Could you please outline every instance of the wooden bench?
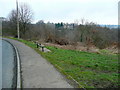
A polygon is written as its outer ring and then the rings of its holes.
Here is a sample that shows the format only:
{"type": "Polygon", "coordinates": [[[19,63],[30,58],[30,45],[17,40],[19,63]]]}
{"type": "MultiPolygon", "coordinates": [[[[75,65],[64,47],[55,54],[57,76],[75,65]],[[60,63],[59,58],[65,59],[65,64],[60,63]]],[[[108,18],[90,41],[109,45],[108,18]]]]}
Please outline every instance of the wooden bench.
{"type": "Polygon", "coordinates": [[[38,49],[39,47],[43,50],[41,51],[44,52],[44,45],[41,44],[37,42],[35,42],[35,43],[38,49]]]}

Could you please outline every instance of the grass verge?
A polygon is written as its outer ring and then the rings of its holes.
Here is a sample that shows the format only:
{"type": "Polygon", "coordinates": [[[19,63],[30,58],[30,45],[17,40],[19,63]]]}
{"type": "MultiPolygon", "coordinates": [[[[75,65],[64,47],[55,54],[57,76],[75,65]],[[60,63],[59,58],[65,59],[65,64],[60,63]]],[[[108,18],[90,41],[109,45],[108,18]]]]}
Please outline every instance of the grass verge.
{"type": "MultiPolygon", "coordinates": [[[[79,84],[86,88],[117,88],[119,86],[118,77],[119,76],[118,71],[118,56],[116,55],[107,55],[92,53],[79,51],[71,50],[66,50],[54,47],[48,46],[45,47],[49,49],[53,52],[50,52],[46,53],[42,52],[36,48],[36,46],[33,42],[20,39],[12,38],[11,39],[17,40],[24,43],[32,48],[40,54],[56,67],[64,74],[72,76],[79,84]],[[61,71],[57,66],[61,67],[62,69],[61,71]]],[[[80,85],[79,87],[81,87],[80,85]]],[[[68,77],[69,79],[69,76],[68,77]]]]}

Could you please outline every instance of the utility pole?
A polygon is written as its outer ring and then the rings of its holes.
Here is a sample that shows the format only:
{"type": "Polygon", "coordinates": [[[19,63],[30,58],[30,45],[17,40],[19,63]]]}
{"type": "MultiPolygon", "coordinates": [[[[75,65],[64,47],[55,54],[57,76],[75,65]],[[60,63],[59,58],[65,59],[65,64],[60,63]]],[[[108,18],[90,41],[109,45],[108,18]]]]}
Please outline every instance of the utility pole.
{"type": "Polygon", "coordinates": [[[19,11],[18,6],[18,1],[16,0],[16,4],[17,14],[17,32],[18,40],[20,38],[19,27],[19,13],[18,9],[19,11]]]}

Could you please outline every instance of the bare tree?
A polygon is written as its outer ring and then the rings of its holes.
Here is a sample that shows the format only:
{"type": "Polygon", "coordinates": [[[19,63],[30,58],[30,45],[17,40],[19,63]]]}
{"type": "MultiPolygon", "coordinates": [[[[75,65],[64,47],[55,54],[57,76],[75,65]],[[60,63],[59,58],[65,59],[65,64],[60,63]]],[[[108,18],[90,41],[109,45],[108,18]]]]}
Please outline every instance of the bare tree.
{"type": "Polygon", "coordinates": [[[29,23],[30,25],[33,15],[33,14],[30,8],[27,4],[21,4],[19,8],[19,13],[20,21],[21,29],[23,36],[24,36],[26,32],[29,28],[29,23]]]}
{"type": "Polygon", "coordinates": [[[84,25],[85,21],[85,19],[83,17],[81,20],[81,24],[84,25]]]}
{"type": "MultiPolygon", "coordinates": [[[[29,26],[32,20],[33,15],[32,11],[29,6],[30,5],[28,5],[24,3],[20,5],[21,6],[17,8],[19,9],[18,12],[19,11],[18,15],[19,13],[19,17],[20,31],[20,35],[23,39],[25,36],[25,34],[28,29],[29,31],[29,26]]],[[[17,20],[17,12],[16,10],[12,10],[9,16],[9,20],[13,23],[12,24],[14,23],[16,26],[17,20]]]]}
{"type": "Polygon", "coordinates": [[[14,35],[12,36],[17,37],[17,29],[16,31],[17,27],[17,14],[16,10],[12,10],[10,13],[8,19],[9,17],[9,25],[7,27],[11,28],[8,30],[14,35]]]}

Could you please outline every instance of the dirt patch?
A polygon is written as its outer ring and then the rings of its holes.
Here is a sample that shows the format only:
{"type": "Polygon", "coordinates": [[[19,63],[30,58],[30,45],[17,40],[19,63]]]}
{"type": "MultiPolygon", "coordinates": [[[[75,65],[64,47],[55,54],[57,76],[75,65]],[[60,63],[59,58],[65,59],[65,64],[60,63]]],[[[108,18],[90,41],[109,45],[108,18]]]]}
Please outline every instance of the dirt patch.
{"type": "Polygon", "coordinates": [[[107,50],[111,53],[116,54],[120,53],[118,51],[118,46],[116,45],[114,45],[105,49],[107,50]]]}
{"type": "Polygon", "coordinates": [[[55,46],[55,47],[69,50],[73,50],[84,51],[90,52],[99,53],[99,49],[92,45],[90,46],[89,47],[82,43],[78,43],[70,45],[61,45],[50,43],[44,43],[45,46],[55,46]]]}
{"type": "MultiPolygon", "coordinates": [[[[62,45],[51,43],[44,43],[45,46],[53,46],[59,48],[70,50],[84,51],[88,52],[99,53],[97,54],[101,53],[99,48],[95,47],[94,45],[90,45],[88,46],[82,43],[70,44],[72,45],[68,44],[70,45],[62,45]]],[[[118,49],[117,45],[111,45],[113,46],[103,49],[106,50],[110,53],[107,54],[111,53],[112,54],[118,54],[118,49]]]]}

